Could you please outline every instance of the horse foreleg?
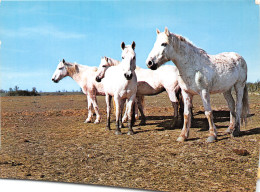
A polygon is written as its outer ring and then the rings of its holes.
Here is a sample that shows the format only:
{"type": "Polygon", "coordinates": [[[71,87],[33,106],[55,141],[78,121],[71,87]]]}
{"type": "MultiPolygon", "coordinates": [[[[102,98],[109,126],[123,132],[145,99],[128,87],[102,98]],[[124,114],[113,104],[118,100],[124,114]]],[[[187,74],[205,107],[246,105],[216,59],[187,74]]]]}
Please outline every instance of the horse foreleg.
{"type": "MultiPolygon", "coordinates": [[[[124,115],[122,119],[122,123],[126,123],[128,120],[127,111],[126,109],[124,115]]],[[[128,101],[127,100],[127,102],[128,102],[128,101]]]]}
{"type": "Polygon", "coordinates": [[[182,130],[180,135],[177,140],[177,141],[181,142],[185,141],[188,137],[189,135],[189,131],[191,123],[191,110],[190,112],[191,107],[192,95],[189,95],[191,94],[184,92],[186,91],[182,91],[183,98],[184,102],[184,121],[182,130]]]}
{"type": "Polygon", "coordinates": [[[87,95],[87,99],[88,109],[88,116],[84,123],[90,123],[93,115],[92,110],[92,101],[89,95],[87,95]]]}
{"type": "Polygon", "coordinates": [[[200,94],[202,99],[203,105],[205,110],[205,114],[208,120],[209,126],[209,137],[207,138],[207,142],[212,142],[216,141],[217,137],[217,132],[216,127],[213,121],[213,115],[210,102],[210,96],[209,92],[205,89],[203,89],[200,94]]]}
{"type": "Polygon", "coordinates": [[[144,107],[144,96],[138,96],[137,99],[137,106],[140,112],[141,116],[141,121],[139,125],[145,125],[146,123],[146,118],[143,111],[144,107]]]}
{"type": "Polygon", "coordinates": [[[122,121],[122,117],[124,106],[126,99],[122,99],[124,100],[121,100],[120,105],[119,121],[119,126],[120,130],[122,128],[124,128],[123,122],[122,121]]]}
{"type": "Polygon", "coordinates": [[[132,128],[134,124],[135,119],[134,115],[135,99],[136,95],[132,95],[130,99],[128,101],[127,106],[128,122],[128,129],[129,129],[127,134],[129,135],[133,135],[134,133],[133,129],[132,128]]]}
{"type": "Polygon", "coordinates": [[[100,123],[101,117],[99,113],[99,110],[97,102],[96,94],[94,93],[90,96],[91,98],[94,110],[96,114],[96,119],[94,123],[96,124],[100,123]]]}
{"type": "Polygon", "coordinates": [[[120,114],[120,110],[121,98],[118,98],[120,97],[114,95],[115,106],[116,110],[116,129],[115,133],[116,135],[120,135],[122,134],[120,128],[119,124],[120,114]]]}
{"type": "Polygon", "coordinates": [[[230,112],[230,124],[226,131],[224,132],[228,133],[232,133],[235,127],[235,121],[236,117],[235,108],[235,102],[231,93],[231,89],[229,90],[228,91],[223,93],[225,99],[226,99],[230,112]]]}
{"type": "Polygon", "coordinates": [[[106,99],[107,111],[107,121],[106,128],[107,130],[111,130],[110,125],[110,121],[111,107],[111,102],[112,96],[108,95],[106,95],[106,99]]]}

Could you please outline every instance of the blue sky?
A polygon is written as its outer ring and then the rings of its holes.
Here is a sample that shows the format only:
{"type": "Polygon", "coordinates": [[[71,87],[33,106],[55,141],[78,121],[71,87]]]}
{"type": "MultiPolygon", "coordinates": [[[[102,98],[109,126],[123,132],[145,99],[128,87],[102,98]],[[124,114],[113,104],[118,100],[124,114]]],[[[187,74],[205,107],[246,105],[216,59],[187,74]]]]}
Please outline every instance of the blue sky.
{"type": "Polygon", "coordinates": [[[156,37],[156,28],[163,30],[166,25],[171,32],[185,36],[197,46],[204,49],[210,54],[216,54],[222,52],[233,51],[238,53],[244,57],[248,65],[248,81],[253,82],[260,80],[260,22],[259,5],[255,5],[254,0],[228,1],[230,0],[179,1],[171,1],[36,1],[1,1],[0,6],[0,36],[1,44],[0,53],[1,75],[1,89],[7,90],[17,85],[22,89],[30,89],[35,86],[38,91],[79,90],[79,87],[69,76],[56,84],[51,81],[51,77],[59,61],[63,58],[68,61],[91,66],[98,66],[102,56],[107,56],[120,60],[121,52],[120,45],[122,41],[129,45],[134,39],[136,43],[137,65],[146,69],[145,61],[154,44],[156,37]]]}

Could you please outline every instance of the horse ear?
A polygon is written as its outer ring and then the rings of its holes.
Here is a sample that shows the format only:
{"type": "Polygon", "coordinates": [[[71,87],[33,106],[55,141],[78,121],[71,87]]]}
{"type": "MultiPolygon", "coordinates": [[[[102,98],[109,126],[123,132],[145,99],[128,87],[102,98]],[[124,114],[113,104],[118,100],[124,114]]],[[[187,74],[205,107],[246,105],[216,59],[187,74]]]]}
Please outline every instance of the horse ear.
{"type": "Polygon", "coordinates": [[[104,59],[105,57],[106,62],[108,62],[108,59],[105,55],[104,59]]]}
{"type": "Polygon", "coordinates": [[[168,37],[170,34],[170,33],[167,27],[165,27],[165,33],[168,37]]]}
{"type": "Polygon", "coordinates": [[[161,30],[157,29],[156,30],[157,35],[161,32],[159,31],[161,30]]]}
{"type": "Polygon", "coordinates": [[[123,42],[122,41],[121,46],[121,47],[123,51],[125,47],[125,43],[123,42]]]}
{"type": "Polygon", "coordinates": [[[134,40],[132,43],[132,49],[134,50],[136,45],[134,40]]]}
{"type": "Polygon", "coordinates": [[[65,63],[65,59],[63,59],[62,62],[65,63]]]}

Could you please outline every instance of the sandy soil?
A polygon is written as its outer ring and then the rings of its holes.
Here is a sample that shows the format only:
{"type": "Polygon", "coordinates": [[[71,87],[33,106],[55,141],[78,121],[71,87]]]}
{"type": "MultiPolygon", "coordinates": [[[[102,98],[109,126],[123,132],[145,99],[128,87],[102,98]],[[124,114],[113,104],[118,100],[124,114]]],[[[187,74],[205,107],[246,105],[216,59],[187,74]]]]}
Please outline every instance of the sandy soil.
{"type": "MultiPolygon", "coordinates": [[[[260,96],[250,94],[250,107],[252,116],[249,120],[247,127],[242,126],[242,137],[232,138],[228,135],[223,134],[229,123],[229,114],[227,106],[222,95],[214,95],[211,100],[214,111],[214,118],[219,134],[217,142],[209,144],[205,143],[208,133],[208,125],[203,112],[200,97],[194,97],[194,116],[189,140],[183,143],[175,142],[181,130],[181,121],[177,126],[172,127],[172,116],[173,110],[166,94],[163,94],[146,98],[146,104],[147,126],[138,126],[139,119],[134,129],[137,133],[132,136],[126,135],[127,129],[121,130],[124,134],[119,136],[114,134],[114,130],[110,131],[105,131],[105,104],[104,97],[98,97],[99,106],[102,116],[102,121],[99,125],[83,123],[87,116],[85,95],[64,96],[10,97],[1,97],[1,140],[0,163],[0,178],[9,178],[68,182],[104,185],[164,191],[255,191],[259,152],[260,130],[260,96]]],[[[113,114],[111,128],[115,129],[115,118],[113,114]]]]}

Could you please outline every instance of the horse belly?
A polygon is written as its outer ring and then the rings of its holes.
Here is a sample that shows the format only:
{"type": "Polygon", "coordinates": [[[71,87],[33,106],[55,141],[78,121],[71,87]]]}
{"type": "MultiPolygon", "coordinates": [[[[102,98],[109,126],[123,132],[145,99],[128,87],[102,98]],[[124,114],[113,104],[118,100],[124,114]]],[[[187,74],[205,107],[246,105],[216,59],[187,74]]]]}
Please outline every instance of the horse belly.
{"type": "Polygon", "coordinates": [[[210,93],[212,94],[217,93],[221,93],[225,92],[229,90],[233,87],[236,82],[238,78],[238,77],[229,78],[229,76],[224,76],[226,77],[221,76],[223,77],[219,77],[218,79],[214,79],[213,82],[212,86],[211,87],[210,93]]]}
{"type": "Polygon", "coordinates": [[[144,81],[138,81],[137,88],[137,95],[155,95],[160,93],[166,90],[161,86],[154,86],[144,81]]]}

